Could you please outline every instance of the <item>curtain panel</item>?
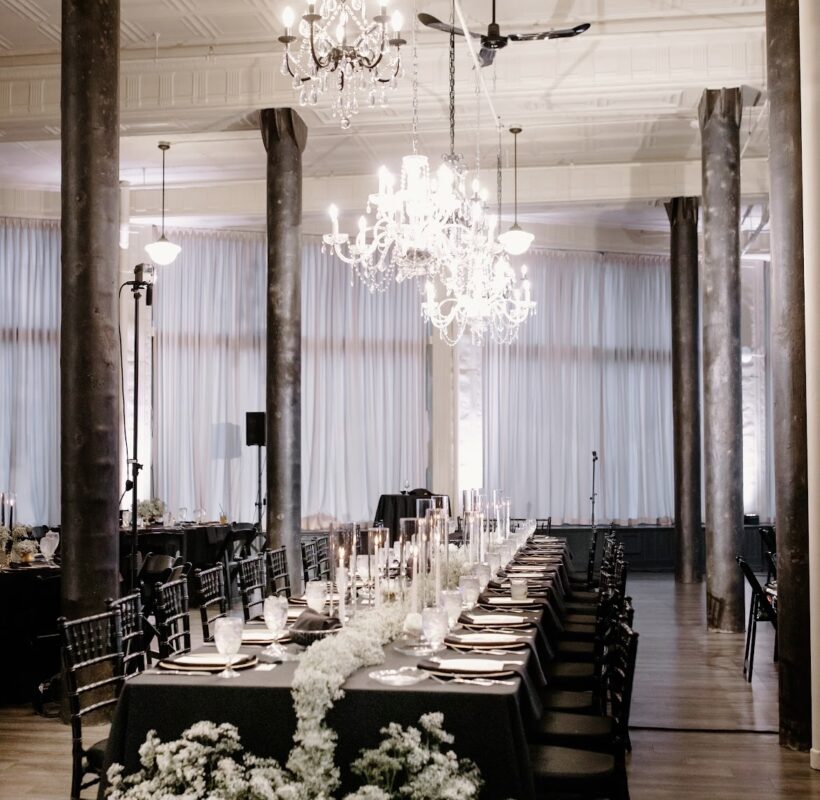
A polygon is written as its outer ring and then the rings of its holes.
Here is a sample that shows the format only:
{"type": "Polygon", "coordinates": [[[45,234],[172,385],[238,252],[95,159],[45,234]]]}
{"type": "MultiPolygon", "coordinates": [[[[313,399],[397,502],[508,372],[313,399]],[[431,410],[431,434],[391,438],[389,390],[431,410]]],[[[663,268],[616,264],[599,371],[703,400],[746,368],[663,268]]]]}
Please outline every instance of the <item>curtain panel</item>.
{"type": "Polygon", "coordinates": [[[16,493],[15,519],[23,523],[59,524],[60,518],[60,286],[60,230],[57,222],[0,218],[0,377],[0,491],[16,493]]]}
{"type": "MultiPolygon", "coordinates": [[[[311,529],[337,522],[372,520],[380,493],[397,491],[404,480],[421,485],[427,461],[427,420],[425,402],[425,332],[414,285],[393,286],[383,295],[372,295],[358,282],[352,282],[349,267],[321,250],[320,240],[304,237],[302,265],[302,526],[311,529]]],[[[257,481],[257,449],[245,447],[245,412],[265,410],[266,250],[263,235],[174,231],[174,239],[183,250],[172,266],[160,268],[155,301],[154,491],[173,511],[201,509],[212,519],[222,510],[232,519],[253,520],[257,481]]]]}
{"type": "Polygon", "coordinates": [[[552,516],[554,523],[589,523],[592,451],[598,452],[596,519],[630,523],[670,521],[674,513],[669,262],[668,258],[590,253],[535,251],[529,260],[533,294],[539,304],[537,314],[522,326],[518,341],[511,346],[488,345],[484,354],[484,484],[509,493],[515,516],[552,516]]]}

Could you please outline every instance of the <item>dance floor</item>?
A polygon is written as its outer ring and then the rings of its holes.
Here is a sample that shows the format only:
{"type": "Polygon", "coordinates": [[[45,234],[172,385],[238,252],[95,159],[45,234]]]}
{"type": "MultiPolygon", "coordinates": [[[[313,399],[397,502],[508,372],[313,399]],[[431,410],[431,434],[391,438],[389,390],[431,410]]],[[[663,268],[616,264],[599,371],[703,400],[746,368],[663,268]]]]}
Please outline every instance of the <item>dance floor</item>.
{"type": "MultiPolygon", "coordinates": [[[[808,755],[786,751],[777,746],[777,675],[771,660],[773,637],[767,626],[760,627],[753,684],[747,684],[742,676],[743,635],[705,635],[703,587],[675,586],[671,575],[631,576],[627,587],[636,607],[635,628],[641,634],[632,714],[633,742],[629,779],[632,800],[654,800],[713,797],[722,800],[784,800],[820,798],[820,774],[808,769],[808,755]]],[[[29,708],[0,708],[0,799],[65,800],[70,777],[70,730],[55,720],[39,718],[29,708]]],[[[88,734],[105,736],[104,728],[88,734]]]]}

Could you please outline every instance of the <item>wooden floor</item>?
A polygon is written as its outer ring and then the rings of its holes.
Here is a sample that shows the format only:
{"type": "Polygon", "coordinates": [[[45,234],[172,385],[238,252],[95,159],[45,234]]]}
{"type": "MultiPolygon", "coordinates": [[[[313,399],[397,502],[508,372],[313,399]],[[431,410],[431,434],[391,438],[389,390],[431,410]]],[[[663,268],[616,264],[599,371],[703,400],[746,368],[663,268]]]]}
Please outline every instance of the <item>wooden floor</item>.
{"type": "MultiPolygon", "coordinates": [[[[635,627],[641,633],[632,718],[633,751],[629,769],[632,800],[684,800],[691,797],[700,800],[820,800],[820,774],[809,769],[807,755],[784,750],[777,745],[777,674],[771,659],[773,641],[771,632],[761,627],[758,639],[758,659],[751,687],[742,677],[743,635],[705,634],[703,586],[677,587],[669,576],[630,576],[629,590],[636,607],[635,627]]],[[[0,708],[0,800],[66,800],[70,775],[70,730],[56,721],[39,718],[26,708],[0,708]]]]}

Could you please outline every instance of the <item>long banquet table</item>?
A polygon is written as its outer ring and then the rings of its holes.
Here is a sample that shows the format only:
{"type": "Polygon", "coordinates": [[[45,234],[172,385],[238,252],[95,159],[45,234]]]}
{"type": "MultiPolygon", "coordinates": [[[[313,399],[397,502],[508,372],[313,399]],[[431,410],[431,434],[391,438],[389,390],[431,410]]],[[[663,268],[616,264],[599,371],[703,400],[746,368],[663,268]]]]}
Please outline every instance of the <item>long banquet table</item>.
{"type": "MultiPolygon", "coordinates": [[[[373,669],[415,666],[420,659],[400,654],[390,645],[386,648],[384,665],[358,670],[344,684],[345,697],[334,705],[327,722],[339,734],[336,761],[342,771],[343,790],[355,789],[348,767],[362,748],[374,747],[380,739],[380,729],[391,722],[413,726],[424,712],[439,711],[444,714],[444,727],[455,737],[454,752],[477,762],[486,785],[481,798],[528,800],[535,797],[526,736],[541,714],[539,691],[544,685],[545,660],[551,658],[551,597],[560,602],[552,585],[543,599],[544,604],[519,614],[534,625],[527,637],[528,648],[503,655],[442,652],[441,657],[520,659],[512,685],[496,684],[489,686],[454,682],[444,683],[430,678],[411,687],[387,687],[368,677],[373,669]]],[[[162,740],[178,738],[187,727],[200,720],[235,723],[247,751],[285,761],[292,744],[295,723],[290,686],[298,662],[286,662],[271,669],[263,664],[228,682],[213,675],[143,674],[126,682],[109,735],[106,764],[123,763],[127,775],[139,769],[138,750],[150,729],[156,730],[162,740]]],[[[562,567],[556,565],[551,570],[559,585],[562,567]]],[[[498,607],[474,610],[478,614],[504,610],[498,607]]],[[[242,652],[258,652],[261,647],[243,646],[242,652]]],[[[482,604],[489,606],[490,595],[482,595],[482,604]]]]}

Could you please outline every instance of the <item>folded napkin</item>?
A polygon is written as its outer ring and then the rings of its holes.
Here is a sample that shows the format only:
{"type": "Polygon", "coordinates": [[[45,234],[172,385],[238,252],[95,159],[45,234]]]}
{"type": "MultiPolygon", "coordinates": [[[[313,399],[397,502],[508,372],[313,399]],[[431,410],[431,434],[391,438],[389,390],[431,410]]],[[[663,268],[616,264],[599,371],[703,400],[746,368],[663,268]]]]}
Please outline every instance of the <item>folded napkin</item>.
{"type": "Polygon", "coordinates": [[[293,622],[291,629],[298,631],[315,631],[334,630],[343,626],[337,617],[329,617],[326,615],[318,613],[308,608],[293,622]]]}

